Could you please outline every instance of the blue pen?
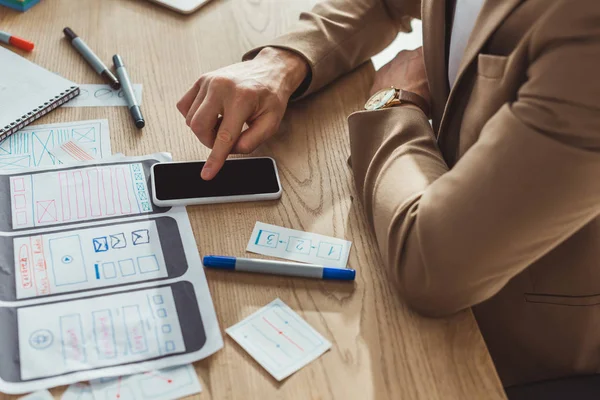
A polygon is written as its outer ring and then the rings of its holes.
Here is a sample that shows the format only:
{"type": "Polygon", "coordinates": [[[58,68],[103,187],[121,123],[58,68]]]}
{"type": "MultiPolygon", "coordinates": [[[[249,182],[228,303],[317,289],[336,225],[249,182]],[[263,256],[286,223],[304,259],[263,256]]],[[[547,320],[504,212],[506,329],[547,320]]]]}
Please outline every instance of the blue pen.
{"type": "Polygon", "coordinates": [[[267,260],[241,258],[209,255],[203,258],[203,263],[205,267],[228,270],[270,274],[314,278],[329,280],[340,280],[351,281],[355,280],[356,271],[352,269],[332,268],[319,265],[267,260]]]}

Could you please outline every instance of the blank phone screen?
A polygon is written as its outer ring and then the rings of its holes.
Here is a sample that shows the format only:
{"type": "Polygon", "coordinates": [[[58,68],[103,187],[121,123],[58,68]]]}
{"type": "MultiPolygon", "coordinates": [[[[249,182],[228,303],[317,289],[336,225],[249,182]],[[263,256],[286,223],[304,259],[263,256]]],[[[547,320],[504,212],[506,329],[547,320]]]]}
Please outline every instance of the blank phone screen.
{"type": "Polygon", "coordinates": [[[240,159],[228,160],[215,178],[210,181],[203,180],[200,175],[205,162],[173,163],[162,163],[154,165],[154,183],[157,199],[162,200],[192,199],[197,198],[235,196],[278,193],[280,189],[278,181],[274,162],[268,158],[257,158],[253,159],[240,159]]]}

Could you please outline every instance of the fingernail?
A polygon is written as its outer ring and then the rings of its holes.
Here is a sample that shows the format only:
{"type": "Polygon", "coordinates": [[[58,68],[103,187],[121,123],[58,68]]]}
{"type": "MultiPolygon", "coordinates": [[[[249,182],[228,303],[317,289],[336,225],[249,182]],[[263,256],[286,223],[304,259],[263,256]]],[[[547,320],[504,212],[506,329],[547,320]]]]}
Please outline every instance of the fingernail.
{"type": "Polygon", "coordinates": [[[203,168],[201,172],[201,178],[205,180],[210,180],[212,177],[212,173],[213,169],[212,165],[211,165],[207,163],[203,168]]]}

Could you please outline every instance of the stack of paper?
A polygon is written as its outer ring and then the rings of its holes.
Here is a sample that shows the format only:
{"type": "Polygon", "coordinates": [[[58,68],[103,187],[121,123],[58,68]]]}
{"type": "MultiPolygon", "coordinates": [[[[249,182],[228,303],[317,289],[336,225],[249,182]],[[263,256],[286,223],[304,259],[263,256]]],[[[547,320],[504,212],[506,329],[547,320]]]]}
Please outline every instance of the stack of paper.
{"type": "Polygon", "coordinates": [[[107,121],[85,121],[72,123],[31,127],[0,143],[0,185],[7,201],[0,205],[0,233],[6,245],[0,253],[0,266],[5,273],[0,282],[0,337],[5,341],[0,351],[0,358],[19,361],[0,365],[0,392],[18,394],[91,380],[91,387],[77,386],[68,391],[103,398],[110,392],[121,400],[145,398],[149,387],[155,400],[170,400],[201,391],[192,363],[206,357],[224,346],[187,212],[184,207],[159,208],[152,204],[150,194],[150,169],[153,164],[172,160],[164,153],[138,157],[111,158],[107,121]]]}

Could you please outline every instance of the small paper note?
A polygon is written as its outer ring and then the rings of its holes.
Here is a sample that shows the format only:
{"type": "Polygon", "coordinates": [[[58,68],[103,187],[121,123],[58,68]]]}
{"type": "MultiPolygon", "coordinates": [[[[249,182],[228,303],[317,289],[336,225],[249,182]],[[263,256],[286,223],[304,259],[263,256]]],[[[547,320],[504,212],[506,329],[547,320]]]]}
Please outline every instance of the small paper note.
{"type": "Polygon", "coordinates": [[[106,379],[102,379],[91,381],[92,390],[96,399],[108,399],[131,400],[141,399],[166,400],[173,400],[192,395],[201,392],[201,386],[193,365],[186,365],[186,366],[171,368],[123,377],[106,379]]]}
{"type": "Polygon", "coordinates": [[[0,143],[0,171],[14,171],[32,167],[51,166],[59,164],[51,153],[52,148],[68,141],[72,141],[96,158],[104,158],[111,155],[110,133],[108,120],[102,119],[62,123],[35,125],[31,125],[16,133],[0,143]]]}
{"type": "Polygon", "coordinates": [[[20,400],[54,400],[54,397],[46,390],[42,390],[44,391],[40,391],[32,393],[24,397],[21,397],[20,400]]]}
{"type": "MultiPolygon", "coordinates": [[[[83,84],[79,86],[80,90],[80,94],[72,100],[64,104],[63,107],[97,107],[120,106],[128,106],[122,89],[118,90],[112,89],[109,85],[99,84],[83,84]]],[[[134,93],[139,104],[142,104],[142,84],[133,84],[134,93]]]]}
{"type": "Polygon", "coordinates": [[[88,152],[74,141],[70,140],[61,145],[53,148],[50,152],[60,163],[65,164],[70,164],[77,163],[83,161],[92,161],[96,159],[93,155],[88,152]]]}
{"type": "Polygon", "coordinates": [[[232,327],[226,329],[226,333],[230,336],[276,379],[280,381],[286,378],[320,356],[331,347],[331,343],[323,337],[280,299],[277,299],[232,327]]]}
{"type": "Polygon", "coordinates": [[[70,386],[66,390],[60,400],[95,400],[92,390],[90,385],[81,383],[77,383],[70,386]]]}
{"type": "Polygon", "coordinates": [[[253,231],[247,247],[247,251],[259,254],[308,263],[322,265],[329,267],[346,268],[350,250],[352,243],[348,241],[312,233],[305,232],[257,222],[253,231]]]}

